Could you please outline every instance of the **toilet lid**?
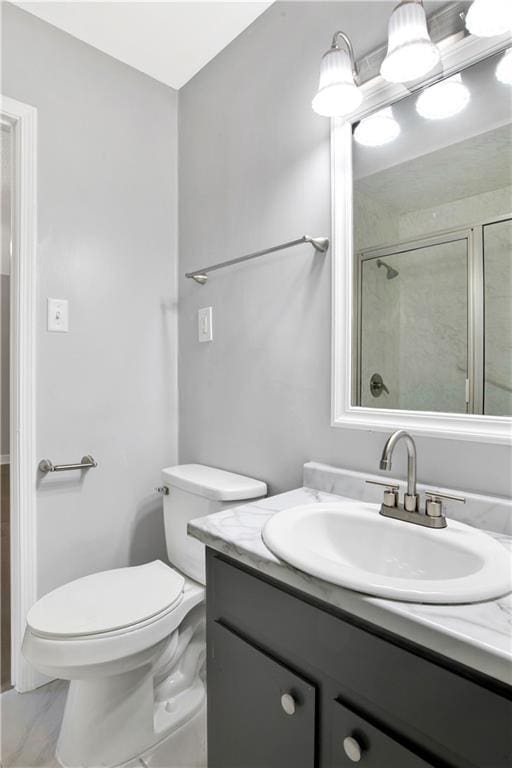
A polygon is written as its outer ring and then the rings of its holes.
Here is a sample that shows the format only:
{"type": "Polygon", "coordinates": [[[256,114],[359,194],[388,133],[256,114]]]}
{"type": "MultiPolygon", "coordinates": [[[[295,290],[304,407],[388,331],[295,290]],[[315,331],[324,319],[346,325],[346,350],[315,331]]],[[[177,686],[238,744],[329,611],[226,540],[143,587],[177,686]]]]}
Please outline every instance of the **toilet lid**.
{"type": "Polygon", "coordinates": [[[30,610],[27,617],[27,624],[37,634],[54,637],[97,634],[118,630],[138,624],[163,612],[181,599],[185,582],[184,577],[161,561],[157,560],[144,565],[115,569],[86,576],[65,584],[42,597],[30,610]]]}

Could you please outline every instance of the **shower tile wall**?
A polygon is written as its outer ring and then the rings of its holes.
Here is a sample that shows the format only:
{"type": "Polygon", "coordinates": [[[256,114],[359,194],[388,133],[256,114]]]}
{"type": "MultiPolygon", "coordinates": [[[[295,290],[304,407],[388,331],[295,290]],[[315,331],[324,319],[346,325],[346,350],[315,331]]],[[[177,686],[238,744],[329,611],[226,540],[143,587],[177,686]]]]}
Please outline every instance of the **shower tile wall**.
{"type": "MultiPolygon", "coordinates": [[[[484,413],[491,415],[506,415],[512,413],[512,224],[508,222],[485,228],[484,246],[485,312],[485,374],[484,413]]],[[[403,214],[398,217],[399,240],[406,240],[441,230],[462,227],[512,213],[512,185],[501,188],[455,201],[442,205],[403,214]]],[[[454,300],[460,304],[463,286],[454,286],[454,300]]],[[[460,367],[461,361],[456,359],[456,366],[460,367]]]]}
{"type": "Polygon", "coordinates": [[[376,259],[363,262],[362,319],[362,404],[371,407],[386,407],[413,410],[438,410],[450,412],[464,412],[466,408],[465,399],[465,383],[467,366],[467,250],[466,239],[386,257],[385,262],[400,272],[396,278],[387,280],[385,268],[378,268],[376,259]],[[389,391],[376,398],[370,393],[369,382],[373,373],[380,373],[389,391]]]}
{"type": "Polygon", "coordinates": [[[507,186],[502,188],[465,198],[441,205],[405,213],[398,216],[397,225],[399,240],[408,240],[435,232],[484,221],[492,217],[510,214],[512,210],[512,186],[507,186]]]}
{"type": "MultiPolygon", "coordinates": [[[[365,344],[365,351],[361,361],[362,404],[371,407],[399,408],[399,386],[398,345],[394,342],[398,337],[398,307],[399,287],[395,281],[387,281],[374,262],[366,266],[363,284],[363,302],[367,310],[364,316],[365,326],[362,331],[365,344]],[[374,373],[380,373],[389,392],[383,392],[379,398],[372,397],[369,388],[369,380],[374,373]]],[[[357,214],[354,218],[354,243],[356,251],[398,241],[398,222],[395,212],[376,201],[368,194],[356,186],[354,204],[357,214]]]]}
{"type": "Polygon", "coordinates": [[[393,208],[385,206],[381,200],[376,201],[365,191],[356,184],[354,190],[354,208],[357,213],[354,217],[354,244],[356,253],[361,250],[397,242],[399,235],[399,223],[396,212],[393,208]]]}
{"type": "Polygon", "coordinates": [[[383,269],[378,268],[375,260],[370,260],[363,263],[362,296],[362,321],[361,338],[362,344],[361,367],[361,404],[368,407],[389,408],[399,408],[400,380],[400,286],[398,279],[387,280],[383,269]],[[370,379],[374,373],[380,374],[387,389],[377,398],[372,395],[370,389],[370,379]]]}
{"type": "Polygon", "coordinates": [[[399,309],[400,325],[398,337],[399,347],[399,407],[408,410],[441,411],[459,413],[466,411],[467,333],[467,243],[463,240],[414,251],[394,258],[393,264],[399,271],[399,277],[392,282],[399,282],[399,309]]]}

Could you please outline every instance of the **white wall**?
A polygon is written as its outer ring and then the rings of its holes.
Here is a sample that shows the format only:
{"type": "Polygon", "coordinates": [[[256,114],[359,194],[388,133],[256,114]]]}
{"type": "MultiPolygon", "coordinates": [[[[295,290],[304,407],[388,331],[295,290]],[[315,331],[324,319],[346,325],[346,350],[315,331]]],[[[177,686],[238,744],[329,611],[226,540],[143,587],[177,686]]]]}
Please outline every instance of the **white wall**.
{"type": "Polygon", "coordinates": [[[159,482],[161,468],[176,462],[177,424],[176,322],[177,96],[176,92],[11,5],[3,3],[3,93],[38,108],[38,148],[37,451],[40,458],[47,457],[56,462],[71,462],[90,452],[100,464],[81,479],[77,472],[44,477],[38,484],[38,565],[40,594],[79,575],[165,556],[161,499],[152,490],[159,482]],[[70,300],[70,332],[64,335],[46,332],[46,300],[48,296],[70,300]]]}
{"type": "Polygon", "coordinates": [[[11,167],[12,152],[11,141],[11,127],[3,124],[0,129],[0,153],[1,175],[0,208],[0,275],[10,275],[10,250],[11,228],[11,202],[12,190],[11,167]]]}
{"type": "Polygon", "coordinates": [[[12,184],[11,179],[11,132],[7,126],[2,126],[0,133],[1,188],[0,197],[1,218],[0,247],[0,351],[1,365],[0,388],[0,456],[5,458],[6,462],[10,451],[9,442],[9,402],[10,378],[9,374],[10,344],[10,263],[11,211],[12,184]]]}
{"type": "MultiPolygon", "coordinates": [[[[385,40],[387,21],[394,2],[277,2],[180,91],[179,143],[180,153],[180,461],[194,460],[240,471],[267,480],[273,493],[300,485],[302,464],[307,458],[366,471],[376,471],[385,433],[330,428],[331,320],[330,293],[330,257],[315,256],[307,246],[212,274],[204,288],[183,277],[185,271],[308,233],[323,235],[330,233],[330,169],[328,121],[315,115],[309,106],[317,85],[319,63],[335,29],[341,28],[351,36],[358,58],[385,40]],[[197,308],[213,305],[214,342],[197,344],[197,308]]],[[[510,448],[420,437],[418,441],[420,480],[475,491],[510,493],[510,448]]]]}

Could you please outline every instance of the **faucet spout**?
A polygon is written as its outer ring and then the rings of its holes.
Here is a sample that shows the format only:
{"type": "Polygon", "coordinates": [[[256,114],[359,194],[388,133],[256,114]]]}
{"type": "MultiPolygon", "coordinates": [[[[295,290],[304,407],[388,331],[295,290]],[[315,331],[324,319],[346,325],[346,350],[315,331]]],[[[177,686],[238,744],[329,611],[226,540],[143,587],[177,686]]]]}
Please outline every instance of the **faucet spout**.
{"type": "Polygon", "coordinates": [[[390,471],[392,464],[392,456],[395,448],[398,442],[403,439],[406,445],[407,453],[407,492],[404,498],[404,506],[407,511],[416,511],[418,507],[418,498],[416,488],[416,448],[415,443],[410,434],[403,430],[398,430],[389,437],[384,446],[380,462],[380,469],[390,471]]]}

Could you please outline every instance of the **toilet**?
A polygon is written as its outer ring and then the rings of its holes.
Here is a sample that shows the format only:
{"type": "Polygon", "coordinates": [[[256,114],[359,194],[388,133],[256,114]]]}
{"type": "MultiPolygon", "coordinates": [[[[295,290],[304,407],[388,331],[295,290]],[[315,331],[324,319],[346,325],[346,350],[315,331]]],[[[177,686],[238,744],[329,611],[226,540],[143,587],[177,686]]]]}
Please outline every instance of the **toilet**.
{"type": "Polygon", "coordinates": [[[66,768],[92,768],[122,765],[163,740],[195,715],[205,701],[205,569],[204,546],[186,534],[188,521],[267,495],[265,482],[198,464],[188,464],[163,469],[165,538],[170,566],[158,560],[142,565],[115,569],[89,575],[66,584],[43,596],[29,611],[22,652],[34,667],[50,677],[71,680],[57,746],[57,760],[66,768]]]}

